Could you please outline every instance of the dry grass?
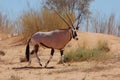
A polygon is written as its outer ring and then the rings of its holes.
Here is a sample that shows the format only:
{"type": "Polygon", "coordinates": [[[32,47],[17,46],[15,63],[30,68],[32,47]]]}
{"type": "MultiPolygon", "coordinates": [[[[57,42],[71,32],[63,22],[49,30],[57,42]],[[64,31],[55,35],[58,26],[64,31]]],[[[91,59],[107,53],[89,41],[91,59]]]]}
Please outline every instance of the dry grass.
{"type": "Polygon", "coordinates": [[[41,31],[48,31],[56,29],[62,29],[67,28],[67,26],[59,17],[56,13],[52,12],[49,11],[44,9],[45,10],[40,11],[42,12],[39,11],[29,10],[25,12],[24,11],[20,18],[20,21],[18,21],[18,25],[20,26],[20,29],[22,33],[26,40],[28,39],[26,38],[28,38],[33,34],[36,32],[41,31]]]}
{"type": "Polygon", "coordinates": [[[3,15],[0,11],[0,32],[8,33],[12,33],[14,31],[14,27],[13,23],[11,23],[8,16],[7,15],[3,15]]]}

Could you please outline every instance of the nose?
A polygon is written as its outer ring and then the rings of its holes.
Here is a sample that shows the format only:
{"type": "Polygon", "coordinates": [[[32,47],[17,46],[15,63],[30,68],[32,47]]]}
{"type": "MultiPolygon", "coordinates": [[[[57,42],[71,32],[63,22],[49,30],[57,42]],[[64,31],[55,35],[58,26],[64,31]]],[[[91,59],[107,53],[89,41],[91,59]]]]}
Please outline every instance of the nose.
{"type": "Polygon", "coordinates": [[[75,40],[78,40],[78,38],[75,38],[75,40]]]}

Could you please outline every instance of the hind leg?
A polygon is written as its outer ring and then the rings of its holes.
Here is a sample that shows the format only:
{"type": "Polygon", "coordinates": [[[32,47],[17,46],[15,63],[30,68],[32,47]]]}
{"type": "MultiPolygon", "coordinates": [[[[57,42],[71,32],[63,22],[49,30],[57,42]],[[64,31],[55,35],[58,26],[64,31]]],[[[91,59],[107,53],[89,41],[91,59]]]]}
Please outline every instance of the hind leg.
{"type": "Polygon", "coordinates": [[[35,45],[34,50],[36,57],[38,60],[39,65],[42,66],[41,61],[40,63],[40,59],[37,53],[39,48],[39,45],[35,45]]]}
{"type": "Polygon", "coordinates": [[[39,46],[37,45],[35,45],[33,50],[31,52],[29,57],[29,61],[28,66],[32,65],[31,64],[31,54],[34,54],[35,52],[36,58],[37,58],[40,65],[41,67],[42,65],[40,61],[40,58],[39,58],[37,53],[38,51],[39,46]]]}
{"type": "Polygon", "coordinates": [[[51,60],[54,54],[54,49],[52,47],[51,52],[51,54],[49,59],[45,65],[45,67],[44,65],[45,69],[51,60]]]}
{"type": "Polygon", "coordinates": [[[28,66],[32,65],[31,64],[31,54],[34,54],[35,50],[33,50],[29,53],[30,57],[29,55],[29,61],[28,66]]]}

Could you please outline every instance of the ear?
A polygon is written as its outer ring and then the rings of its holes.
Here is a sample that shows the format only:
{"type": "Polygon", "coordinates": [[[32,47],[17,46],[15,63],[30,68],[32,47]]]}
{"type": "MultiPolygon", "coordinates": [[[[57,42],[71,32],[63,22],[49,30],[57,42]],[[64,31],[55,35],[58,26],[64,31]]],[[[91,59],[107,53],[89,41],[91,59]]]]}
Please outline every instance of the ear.
{"type": "Polygon", "coordinates": [[[71,29],[70,25],[68,28],[69,29],[71,29]]]}

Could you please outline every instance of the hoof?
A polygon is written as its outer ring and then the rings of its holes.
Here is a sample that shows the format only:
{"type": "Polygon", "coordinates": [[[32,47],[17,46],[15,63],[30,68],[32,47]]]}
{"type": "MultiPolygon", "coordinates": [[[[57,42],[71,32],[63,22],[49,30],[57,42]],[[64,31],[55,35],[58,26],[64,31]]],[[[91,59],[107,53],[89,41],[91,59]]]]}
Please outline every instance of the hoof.
{"type": "Polygon", "coordinates": [[[42,68],[42,64],[38,64],[41,66],[42,68]]]}
{"type": "Polygon", "coordinates": [[[45,68],[47,68],[46,64],[44,67],[45,68]]]}

